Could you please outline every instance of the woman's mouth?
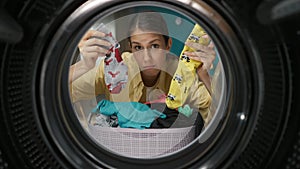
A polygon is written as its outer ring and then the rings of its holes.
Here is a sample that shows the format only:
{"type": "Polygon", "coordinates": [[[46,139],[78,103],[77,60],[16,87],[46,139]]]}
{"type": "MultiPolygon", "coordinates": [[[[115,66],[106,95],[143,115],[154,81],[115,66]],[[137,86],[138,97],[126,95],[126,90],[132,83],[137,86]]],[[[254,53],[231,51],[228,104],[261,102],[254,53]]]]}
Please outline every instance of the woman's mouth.
{"type": "Polygon", "coordinates": [[[153,69],[157,66],[153,65],[147,65],[149,66],[144,66],[143,68],[144,70],[149,69],[153,69]]]}

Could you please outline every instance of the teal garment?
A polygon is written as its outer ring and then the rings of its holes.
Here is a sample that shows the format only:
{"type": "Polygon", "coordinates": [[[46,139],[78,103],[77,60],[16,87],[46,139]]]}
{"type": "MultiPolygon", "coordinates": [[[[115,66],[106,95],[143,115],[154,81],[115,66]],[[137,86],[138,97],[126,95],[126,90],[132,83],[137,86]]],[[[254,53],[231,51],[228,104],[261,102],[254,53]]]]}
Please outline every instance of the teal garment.
{"type": "Polygon", "coordinates": [[[98,104],[95,109],[92,110],[93,113],[100,113],[108,116],[111,115],[116,115],[118,119],[119,126],[122,128],[133,128],[142,129],[150,127],[151,123],[157,118],[166,118],[166,115],[156,110],[151,109],[150,107],[144,104],[137,102],[113,102],[106,100],[101,100],[98,104]]]}
{"type": "Polygon", "coordinates": [[[178,108],[178,112],[182,113],[183,114],[187,117],[190,117],[192,115],[193,109],[188,106],[190,105],[186,105],[178,108]]]}

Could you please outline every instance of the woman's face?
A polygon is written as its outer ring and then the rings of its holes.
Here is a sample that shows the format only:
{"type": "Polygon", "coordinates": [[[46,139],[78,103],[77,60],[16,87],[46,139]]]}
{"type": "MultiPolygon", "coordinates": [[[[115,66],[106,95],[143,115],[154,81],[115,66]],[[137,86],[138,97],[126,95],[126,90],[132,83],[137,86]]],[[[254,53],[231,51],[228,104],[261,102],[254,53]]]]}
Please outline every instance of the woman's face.
{"type": "Polygon", "coordinates": [[[131,34],[131,48],[134,56],[136,60],[139,65],[141,71],[142,71],[143,75],[152,76],[157,76],[160,71],[165,65],[166,58],[166,54],[169,50],[171,45],[171,40],[170,38],[168,44],[166,44],[163,35],[155,33],[148,32],[144,32],[140,30],[137,30],[131,34]]]}

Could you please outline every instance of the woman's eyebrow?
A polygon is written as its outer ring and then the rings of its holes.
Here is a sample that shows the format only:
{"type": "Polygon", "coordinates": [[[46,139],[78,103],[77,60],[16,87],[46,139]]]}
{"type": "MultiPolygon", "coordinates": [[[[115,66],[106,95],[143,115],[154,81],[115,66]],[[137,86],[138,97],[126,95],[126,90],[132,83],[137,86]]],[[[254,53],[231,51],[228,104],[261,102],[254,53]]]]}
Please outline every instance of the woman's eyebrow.
{"type": "Polygon", "coordinates": [[[159,41],[160,43],[160,39],[155,39],[149,42],[150,43],[154,43],[155,41],[159,41]]]}
{"type": "Polygon", "coordinates": [[[133,41],[130,43],[135,44],[141,44],[138,42],[133,41]]]}

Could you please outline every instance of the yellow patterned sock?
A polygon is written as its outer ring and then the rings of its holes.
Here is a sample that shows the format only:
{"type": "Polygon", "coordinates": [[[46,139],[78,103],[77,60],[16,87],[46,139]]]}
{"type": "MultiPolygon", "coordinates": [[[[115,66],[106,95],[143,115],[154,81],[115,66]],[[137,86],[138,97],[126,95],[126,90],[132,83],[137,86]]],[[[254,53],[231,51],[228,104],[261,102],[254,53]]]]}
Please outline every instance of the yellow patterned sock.
{"type": "MultiPolygon", "coordinates": [[[[187,46],[184,46],[184,47],[180,55],[179,63],[170,86],[169,92],[166,101],[166,103],[169,108],[174,109],[181,107],[185,102],[189,92],[191,86],[193,82],[197,79],[196,68],[202,64],[202,62],[190,59],[188,56],[184,55],[184,52],[188,51],[190,52],[195,51],[194,49],[187,46]]],[[[186,41],[187,42],[194,42],[206,45],[210,42],[208,38],[199,38],[202,36],[206,34],[206,32],[197,24],[196,24],[193,29],[186,41]]]]}

